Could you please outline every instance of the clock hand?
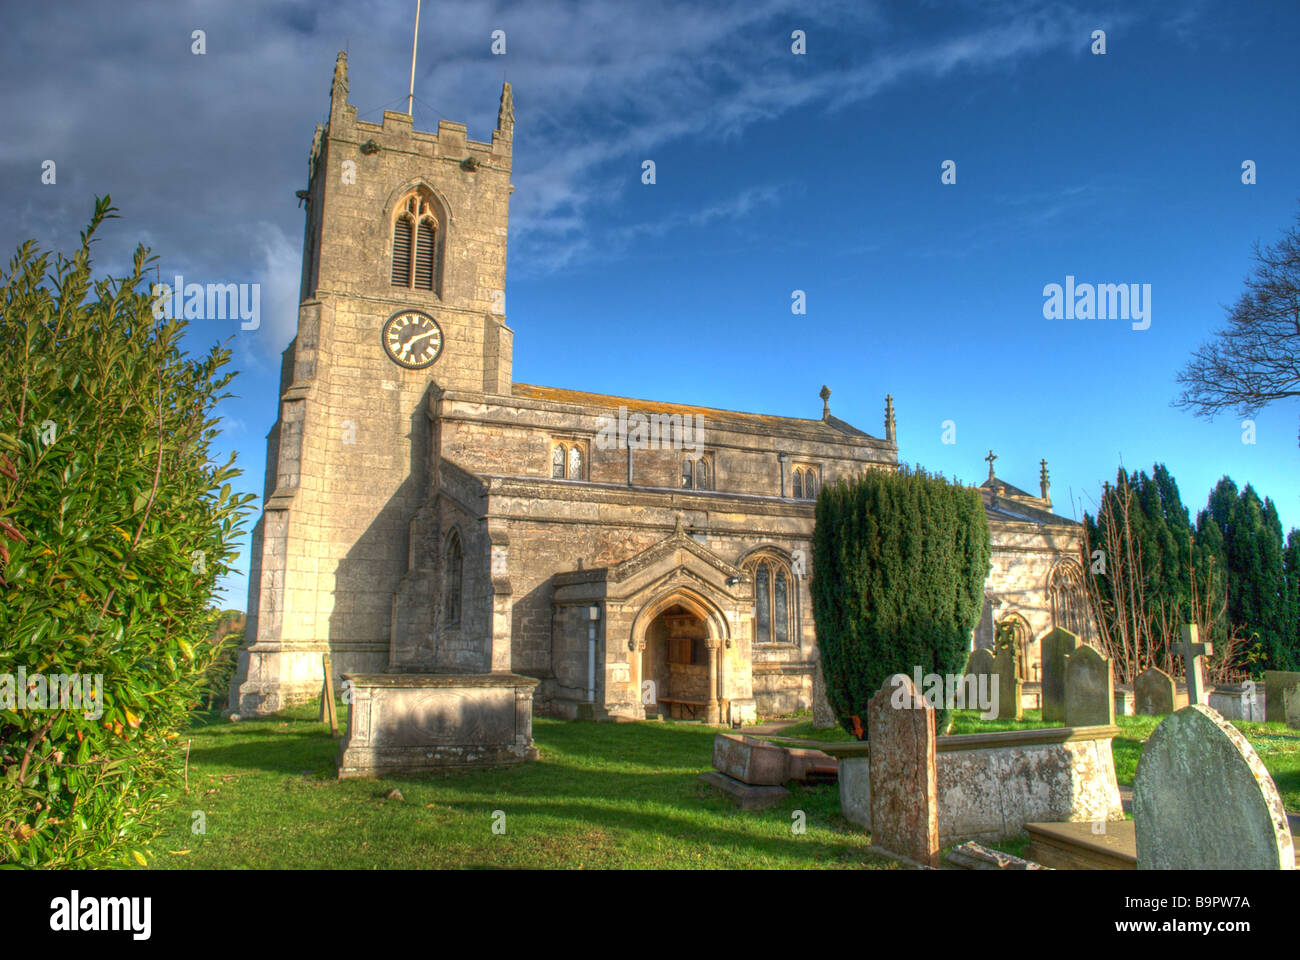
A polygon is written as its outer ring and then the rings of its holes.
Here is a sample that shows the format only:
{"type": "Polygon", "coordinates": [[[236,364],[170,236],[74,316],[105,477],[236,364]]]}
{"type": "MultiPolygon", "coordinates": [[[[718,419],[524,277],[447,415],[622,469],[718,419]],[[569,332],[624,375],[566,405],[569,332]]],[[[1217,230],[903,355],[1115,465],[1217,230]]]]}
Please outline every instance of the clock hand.
{"type": "Polygon", "coordinates": [[[404,345],[408,347],[416,342],[432,335],[438,331],[431,330],[413,337],[406,341],[404,345]]]}

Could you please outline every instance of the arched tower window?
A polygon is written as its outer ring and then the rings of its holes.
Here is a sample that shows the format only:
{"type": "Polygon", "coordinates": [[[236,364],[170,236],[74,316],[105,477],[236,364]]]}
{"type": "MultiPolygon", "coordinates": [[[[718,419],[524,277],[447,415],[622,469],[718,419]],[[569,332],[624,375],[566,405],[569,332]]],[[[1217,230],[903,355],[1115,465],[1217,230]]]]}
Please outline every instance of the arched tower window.
{"type": "Polygon", "coordinates": [[[553,448],[552,459],[552,468],[551,477],[554,479],[563,479],[565,476],[565,459],[566,453],[565,448],[562,444],[558,444],[553,448]]]}
{"type": "Polygon", "coordinates": [[[709,471],[707,461],[701,458],[696,465],[696,488],[702,490],[707,490],[711,489],[709,485],[709,471]]]}
{"type": "Polygon", "coordinates": [[[439,264],[438,260],[439,222],[431,196],[424,190],[418,189],[405,197],[398,207],[394,218],[391,285],[412,289],[437,291],[439,286],[439,264]]]}
{"type": "Polygon", "coordinates": [[[802,486],[803,471],[799,469],[795,469],[793,476],[793,499],[803,499],[803,484],[802,486]]]}
{"type": "Polygon", "coordinates": [[[567,477],[571,480],[582,480],[582,450],[576,445],[569,449],[568,456],[568,470],[567,477]]]}
{"type": "Polygon", "coordinates": [[[806,499],[815,499],[817,494],[816,491],[816,480],[814,472],[811,469],[805,472],[804,485],[804,494],[806,499]]]}
{"type": "Polygon", "coordinates": [[[444,579],[445,587],[444,609],[446,622],[450,624],[459,624],[461,613],[463,556],[458,531],[452,530],[449,535],[446,550],[444,579]]]}
{"type": "Polygon", "coordinates": [[[682,481],[681,485],[683,489],[692,489],[694,486],[694,479],[693,462],[687,458],[682,461],[682,481]]]}

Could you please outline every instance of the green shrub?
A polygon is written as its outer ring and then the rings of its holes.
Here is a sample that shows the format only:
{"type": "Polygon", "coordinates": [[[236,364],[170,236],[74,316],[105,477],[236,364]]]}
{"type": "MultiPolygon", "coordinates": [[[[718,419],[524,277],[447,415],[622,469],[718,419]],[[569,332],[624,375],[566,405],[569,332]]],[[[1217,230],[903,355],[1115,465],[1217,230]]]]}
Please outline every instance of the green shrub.
{"type": "MultiPolygon", "coordinates": [[[[222,372],[230,351],[218,346],[197,360],[181,353],[182,320],[154,319],[145,273],[153,258],[137,247],[130,277],[91,281],[92,234],[114,212],[107,197],[100,201],[72,259],[37,252],[33,241],[21,245],[0,283],[0,865],[94,866],[145,861],[161,805],[176,794],[183,754],[177,734],[198,702],[206,670],[219,649],[207,642],[213,586],[233,560],[250,496],[232,495],[228,481],[238,470],[209,460],[217,421],[211,416],[233,374],[222,372]],[[78,709],[31,708],[17,679],[20,670],[29,677],[70,676],[102,680],[102,693],[78,709]]],[[[34,681],[29,693],[39,695],[43,681],[34,681]]]]}
{"type": "MultiPolygon", "coordinates": [[[[826,487],[818,498],[813,546],[812,600],[828,700],[843,728],[853,733],[853,715],[866,727],[868,701],[894,672],[911,676],[918,665],[923,673],[959,674],[964,670],[971,634],[981,613],[984,584],[989,571],[990,545],[986,514],[978,491],[956,485],[918,469],[897,471],[874,470],[855,480],[826,487]]],[[[947,709],[937,717],[937,730],[946,726],[947,709]]]]}

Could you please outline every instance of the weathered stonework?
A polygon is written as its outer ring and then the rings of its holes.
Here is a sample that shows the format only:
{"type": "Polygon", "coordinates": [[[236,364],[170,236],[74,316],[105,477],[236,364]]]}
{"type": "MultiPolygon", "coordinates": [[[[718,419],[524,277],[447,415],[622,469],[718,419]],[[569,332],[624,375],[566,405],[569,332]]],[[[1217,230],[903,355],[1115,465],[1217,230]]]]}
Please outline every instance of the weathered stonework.
{"type": "Polygon", "coordinates": [[[339,779],[426,771],[447,766],[486,766],[535,759],[538,754],[532,740],[532,694],[536,679],[510,674],[418,675],[388,674],[347,676],[352,693],[346,738],[340,747],[339,779]]]}
{"type": "MultiPolygon", "coordinates": [[[[1106,821],[1123,819],[1110,741],[1120,731],[1114,726],[1055,728],[936,737],[939,842],[945,846],[964,839],[992,840],[1020,834],[1026,823],[1042,821],[1106,821]]],[[[846,819],[871,830],[870,779],[870,743],[827,744],[824,751],[838,758],[841,809],[846,819]]]]}
{"type": "MultiPolygon", "coordinates": [[[[347,99],[347,61],[339,55],[327,123],[319,129],[311,152],[297,336],[283,353],[278,418],[269,434],[264,511],[254,530],[246,646],[232,687],[231,710],[260,715],[318,695],[325,652],[340,675],[385,671],[526,675],[537,679],[536,707],[562,717],[637,718],[664,714],[726,723],[810,709],[818,657],[809,592],[814,505],[808,489],[899,464],[892,402],[879,438],[830,415],[828,390],[818,418],[770,416],[525,384],[513,381],[513,334],[504,313],[514,114],[510,85],[503,90],[496,127],[487,141],[470,140],[464,125],[443,121],[436,132],[417,131],[407,114],[385,112],[381,124],[361,121],[347,99]],[[437,229],[429,290],[393,284],[394,224],[412,197],[427,205],[437,229]],[[431,366],[412,370],[391,361],[380,341],[387,319],[417,309],[440,325],[443,349],[431,366]],[[668,448],[633,449],[601,442],[608,421],[640,415],[669,430],[668,448]],[[704,429],[685,450],[685,417],[704,429]],[[690,486],[683,484],[683,460],[693,462],[690,486]],[[760,628],[759,603],[767,603],[767,633],[760,628]]],[[[1036,665],[1033,638],[1054,624],[1049,582],[1078,551],[1078,526],[1053,514],[1047,491],[1035,498],[993,478],[982,487],[995,548],[987,593],[999,616],[1021,615],[1032,631],[1024,654],[1036,665]]]]}
{"type": "Polygon", "coordinates": [[[1133,816],[1136,832],[1138,869],[1295,869],[1295,852],[1286,812],[1272,777],[1246,738],[1210,707],[1194,703],[1165,718],[1148,739],[1140,757],[1134,782],[1133,816]]]}

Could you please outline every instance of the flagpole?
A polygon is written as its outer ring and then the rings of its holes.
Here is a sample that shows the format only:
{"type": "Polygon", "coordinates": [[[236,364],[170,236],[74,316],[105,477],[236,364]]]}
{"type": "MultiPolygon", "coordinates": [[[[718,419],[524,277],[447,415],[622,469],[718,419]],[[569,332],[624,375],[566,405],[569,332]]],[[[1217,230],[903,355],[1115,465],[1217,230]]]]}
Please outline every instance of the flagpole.
{"type": "Polygon", "coordinates": [[[417,7],[415,21],[415,30],[413,38],[412,57],[410,80],[410,90],[408,98],[408,115],[413,116],[413,96],[416,62],[416,54],[418,43],[418,35],[420,8],[420,0],[417,0],[417,7]]]}

